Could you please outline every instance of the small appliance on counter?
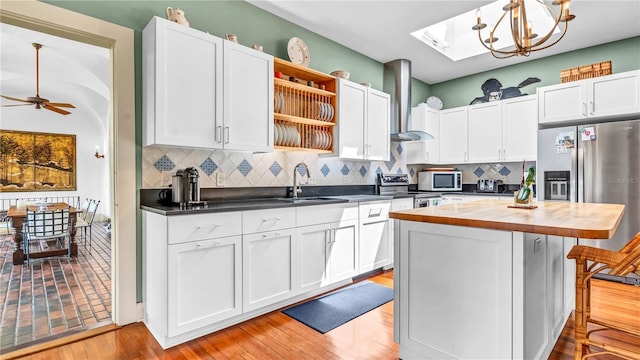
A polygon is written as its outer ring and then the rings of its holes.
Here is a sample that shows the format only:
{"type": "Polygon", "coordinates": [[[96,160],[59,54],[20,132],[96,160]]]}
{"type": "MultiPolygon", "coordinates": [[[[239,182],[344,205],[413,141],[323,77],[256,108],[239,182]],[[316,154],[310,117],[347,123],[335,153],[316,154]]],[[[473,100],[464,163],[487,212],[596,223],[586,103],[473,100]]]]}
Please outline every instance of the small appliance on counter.
{"type": "Polygon", "coordinates": [[[501,188],[503,184],[502,180],[485,179],[481,179],[477,181],[477,183],[476,192],[495,193],[502,192],[501,188]]]}
{"type": "Polygon", "coordinates": [[[426,171],[422,171],[418,173],[418,190],[423,191],[444,191],[448,192],[453,191],[462,191],[462,171],[452,171],[450,170],[444,171],[429,169],[426,171]]]}
{"type": "Polygon", "coordinates": [[[409,192],[409,179],[407,174],[386,174],[378,173],[376,180],[376,193],[380,195],[405,195],[403,194],[413,195],[414,201],[414,208],[419,208],[423,207],[436,206],[440,205],[442,198],[440,194],[430,193],[421,193],[409,192]]]}
{"type": "Polygon", "coordinates": [[[200,200],[199,174],[196,168],[191,167],[177,170],[175,175],[172,178],[172,202],[178,204],[182,207],[206,206],[206,202],[200,200]]]}

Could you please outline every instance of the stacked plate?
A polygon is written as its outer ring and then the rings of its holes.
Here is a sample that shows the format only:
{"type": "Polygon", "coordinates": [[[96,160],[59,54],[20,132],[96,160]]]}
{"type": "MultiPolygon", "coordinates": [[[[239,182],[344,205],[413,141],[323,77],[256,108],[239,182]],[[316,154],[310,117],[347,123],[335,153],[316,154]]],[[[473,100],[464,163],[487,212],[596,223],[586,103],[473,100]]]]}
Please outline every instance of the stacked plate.
{"type": "Polygon", "coordinates": [[[276,123],[274,129],[274,137],[275,145],[292,147],[301,145],[301,137],[299,132],[293,125],[285,124],[280,124],[276,123]]]}
{"type": "Polygon", "coordinates": [[[329,103],[319,102],[321,101],[317,101],[312,104],[311,113],[314,119],[318,120],[323,121],[331,122],[334,116],[334,110],[333,106],[329,103]]]}
{"type": "Polygon", "coordinates": [[[276,92],[274,95],[274,111],[278,113],[282,113],[284,109],[284,95],[280,92],[276,92]]]}
{"type": "Polygon", "coordinates": [[[331,148],[332,141],[332,137],[330,131],[318,130],[309,130],[307,133],[306,143],[307,147],[311,148],[320,149],[326,150],[331,148]]]}

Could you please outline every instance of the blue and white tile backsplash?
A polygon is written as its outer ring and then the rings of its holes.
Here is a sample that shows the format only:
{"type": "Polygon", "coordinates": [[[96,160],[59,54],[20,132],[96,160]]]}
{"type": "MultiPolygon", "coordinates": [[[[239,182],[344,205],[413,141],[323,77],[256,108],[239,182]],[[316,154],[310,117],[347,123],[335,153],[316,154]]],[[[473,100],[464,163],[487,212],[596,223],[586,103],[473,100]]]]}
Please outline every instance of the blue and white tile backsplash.
{"type": "MultiPolygon", "coordinates": [[[[293,181],[293,166],[302,161],[308,165],[313,185],[373,185],[377,173],[408,173],[412,183],[417,183],[417,172],[430,165],[406,165],[402,143],[391,142],[390,161],[370,161],[349,160],[321,157],[316,154],[301,152],[277,152],[257,154],[219,150],[208,150],[154,146],[144,147],[142,153],[142,187],[147,189],[167,187],[171,182],[171,176],[179,169],[194,167],[200,171],[200,186],[205,188],[218,187],[218,181],[226,187],[279,186],[290,186],[293,181]]],[[[463,183],[474,184],[479,178],[490,179],[499,179],[510,184],[519,184],[521,176],[521,163],[498,163],[494,164],[474,164],[450,165],[463,171],[463,183]]],[[[306,175],[304,169],[298,168],[299,175],[306,175]]],[[[536,162],[526,163],[527,168],[536,162]]],[[[306,177],[302,177],[301,181],[306,181],[306,177]]]]}

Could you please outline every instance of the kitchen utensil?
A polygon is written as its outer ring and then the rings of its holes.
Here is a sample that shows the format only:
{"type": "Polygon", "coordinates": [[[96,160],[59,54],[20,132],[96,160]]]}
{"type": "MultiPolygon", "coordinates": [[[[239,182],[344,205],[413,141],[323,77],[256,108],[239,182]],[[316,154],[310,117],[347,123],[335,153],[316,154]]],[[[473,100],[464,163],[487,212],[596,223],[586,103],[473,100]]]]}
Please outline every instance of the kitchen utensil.
{"type": "Polygon", "coordinates": [[[310,63],[310,57],[309,50],[307,46],[304,41],[297,37],[292,37],[289,41],[287,47],[287,51],[292,63],[303,65],[301,66],[308,66],[310,63]]]}

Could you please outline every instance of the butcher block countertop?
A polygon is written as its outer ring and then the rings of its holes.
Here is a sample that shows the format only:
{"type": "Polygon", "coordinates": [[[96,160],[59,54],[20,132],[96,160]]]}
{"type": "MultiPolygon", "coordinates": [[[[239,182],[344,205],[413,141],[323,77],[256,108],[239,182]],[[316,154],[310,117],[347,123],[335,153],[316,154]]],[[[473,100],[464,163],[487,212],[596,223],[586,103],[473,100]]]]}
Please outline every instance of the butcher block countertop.
{"type": "Polygon", "coordinates": [[[508,208],[507,205],[514,205],[512,200],[480,200],[471,202],[405,210],[390,213],[390,217],[395,219],[411,221],[492,229],[594,239],[610,239],[615,233],[624,212],[624,205],[614,204],[554,202],[544,202],[534,203],[539,207],[534,209],[514,208],[508,208]]]}

